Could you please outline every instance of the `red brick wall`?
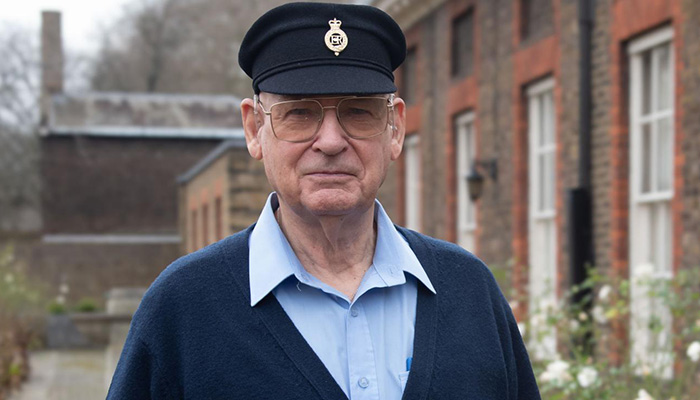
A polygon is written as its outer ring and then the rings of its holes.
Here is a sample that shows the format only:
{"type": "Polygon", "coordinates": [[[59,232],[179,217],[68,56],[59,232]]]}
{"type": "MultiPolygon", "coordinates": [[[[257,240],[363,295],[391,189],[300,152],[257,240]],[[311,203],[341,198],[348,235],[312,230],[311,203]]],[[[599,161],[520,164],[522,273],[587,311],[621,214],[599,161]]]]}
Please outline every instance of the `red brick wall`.
{"type": "MultiPolygon", "coordinates": [[[[579,185],[579,30],[577,2],[551,0],[552,18],[551,25],[524,39],[520,29],[520,1],[504,2],[462,0],[445,2],[407,30],[408,42],[426,50],[420,55],[419,68],[421,107],[409,109],[409,131],[419,131],[421,135],[423,218],[424,233],[455,241],[456,192],[453,115],[466,110],[475,110],[479,159],[497,158],[499,170],[498,182],[486,181],[483,197],[478,202],[477,254],[491,266],[513,265],[512,284],[522,292],[527,288],[528,232],[528,158],[526,86],[547,76],[555,79],[554,97],[556,113],[556,197],[559,279],[559,293],[568,286],[568,244],[565,197],[568,189],[579,185]],[[469,7],[473,7],[476,40],[474,74],[464,80],[452,81],[449,72],[451,19],[469,7]]],[[[595,264],[601,271],[626,277],[628,268],[629,138],[628,128],[626,44],[632,39],[661,26],[671,24],[674,29],[676,79],[675,110],[675,196],[673,202],[673,268],[697,267],[700,251],[700,137],[689,133],[700,131],[700,44],[695,38],[700,34],[700,2],[689,0],[652,0],[641,3],[637,0],[598,0],[596,4],[593,38],[592,75],[593,94],[591,167],[595,264]]],[[[396,222],[403,222],[403,170],[400,162],[388,180],[394,183],[396,222]]],[[[615,327],[620,338],[627,337],[624,329],[615,327]]]]}
{"type": "MultiPolygon", "coordinates": [[[[445,140],[446,145],[444,166],[445,174],[446,195],[445,214],[446,227],[443,239],[454,242],[457,240],[457,194],[456,153],[455,118],[463,112],[476,109],[478,102],[478,84],[481,68],[480,55],[481,44],[480,40],[481,28],[479,14],[481,10],[476,7],[476,1],[452,1],[447,4],[449,19],[453,20],[461,14],[471,9],[473,21],[473,32],[474,50],[472,74],[461,79],[451,79],[447,93],[447,100],[445,140]]],[[[452,60],[451,45],[455,33],[450,29],[454,26],[450,23],[447,37],[448,51],[449,49],[447,60],[452,60]]],[[[478,114],[476,114],[475,127],[475,141],[478,150],[480,139],[478,124],[478,114]]],[[[476,152],[476,159],[481,155],[476,152]]],[[[475,234],[478,238],[480,230],[475,234]]]]}
{"type": "MultiPolygon", "coordinates": [[[[560,121],[562,106],[561,98],[559,32],[559,0],[553,0],[554,20],[554,34],[535,40],[522,41],[520,33],[520,2],[515,2],[515,9],[513,21],[513,39],[515,50],[513,54],[512,117],[514,121],[513,138],[514,147],[513,156],[514,181],[512,187],[513,206],[511,211],[513,220],[512,252],[515,260],[512,273],[512,284],[517,293],[526,295],[528,284],[528,269],[527,265],[529,258],[528,238],[529,182],[529,163],[528,156],[529,150],[527,104],[525,92],[527,86],[545,77],[554,77],[554,106],[556,111],[555,124],[555,139],[557,144],[556,165],[557,186],[556,191],[556,219],[558,243],[565,235],[563,228],[563,217],[564,211],[562,182],[559,177],[563,168],[561,160],[561,137],[560,121]]],[[[558,276],[561,281],[564,264],[560,245],[557,254],[558,276]]],[[[522,316],[526,311],[526,304],[521,303],[515,315],[522,316]]]]}

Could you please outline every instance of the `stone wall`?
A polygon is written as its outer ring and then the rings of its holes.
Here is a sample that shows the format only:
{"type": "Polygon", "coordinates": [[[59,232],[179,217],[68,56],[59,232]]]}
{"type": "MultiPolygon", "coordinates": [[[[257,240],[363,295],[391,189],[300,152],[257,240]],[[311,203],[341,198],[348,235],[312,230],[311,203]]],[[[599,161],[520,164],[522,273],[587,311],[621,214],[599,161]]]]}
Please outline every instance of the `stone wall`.
{"type": "Polygon", "coordinates": [[[205,165],[193,168],[193,174],[180,186],[180,231],[184,253],[189,253],[221,239],[215,233],[216,223],[222,224],[223,235],[226,236],[244,229],[256,221],[271,190],[264,171],[263,162],[251,158],[243,141],[224,143],[225,148],[220,148],[209,154],[215,156],[205,165]],[[202,209],[204,204],[208,205],[208,233],[206,244],[203,240],[202,231],[204,227],[202,220],[202,209]],[[217,197],[222,200],[222,213],[220,222],[216,220],[214,204],[217,197]],[[193,212],[198,215],[193,220],[193,212]]]}
{"type": "Polygon", "coordinates": [[[255,160],[248,153],[245,147],[231,152],[228,157],[229,173],[229,186],[230,204],[228,218],[229,232],[234,233],[244,229],[256,221],[262,210],[268,195],[272,190],[267,180],[262,161],[255,160]]]}

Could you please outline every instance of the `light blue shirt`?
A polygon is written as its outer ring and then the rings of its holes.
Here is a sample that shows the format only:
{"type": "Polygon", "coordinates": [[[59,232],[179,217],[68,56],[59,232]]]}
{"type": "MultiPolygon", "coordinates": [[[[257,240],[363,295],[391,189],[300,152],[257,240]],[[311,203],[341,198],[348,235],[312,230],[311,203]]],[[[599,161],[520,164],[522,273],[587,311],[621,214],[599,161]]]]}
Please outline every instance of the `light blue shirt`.
{"type": "Polygon", "coordinates": [[[408,377],[407,359],[412,358],[418,281],[434,293],[434,289],[419,261],[404,239],[395,228],[379,202],[375,200],[375,219],[377,227],[377,238],[373,263],[364,275],[354,299],[350,301],[345,295],[314,277],[304,269],[277,223],[274,213],[278,206],[277,194],[271,193],[250,237],[250,277],[251,307],[255,305],[267,295],[272,292],[297,328],[348,397],[353,400],[375,400],[400,399],[408,377]]]}

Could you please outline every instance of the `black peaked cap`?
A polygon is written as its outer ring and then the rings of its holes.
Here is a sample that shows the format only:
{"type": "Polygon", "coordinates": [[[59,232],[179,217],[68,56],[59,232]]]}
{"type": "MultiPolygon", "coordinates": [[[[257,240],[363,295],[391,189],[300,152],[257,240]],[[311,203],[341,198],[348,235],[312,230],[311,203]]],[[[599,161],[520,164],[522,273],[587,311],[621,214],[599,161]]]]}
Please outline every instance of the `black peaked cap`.
{"type": "Polygon", "coordinates": [[[245,36],[240,48],[238,60],[241,67],[253,80],[253,89],[256,94],[262,91],[284,95],[307,94],[378,94],[395,92],[393,71],[404,61],[406,53],[405,38],[399,26],[389,15],[375,7],[359,5],[316,3],[290,3],[275,8],[267,12],[254,23],[245,36]],[[331,29],[330,20],[340,21],[339,29],[345,33],[345,48],[337,53],[326,45],[326,35],[331,29]]]}

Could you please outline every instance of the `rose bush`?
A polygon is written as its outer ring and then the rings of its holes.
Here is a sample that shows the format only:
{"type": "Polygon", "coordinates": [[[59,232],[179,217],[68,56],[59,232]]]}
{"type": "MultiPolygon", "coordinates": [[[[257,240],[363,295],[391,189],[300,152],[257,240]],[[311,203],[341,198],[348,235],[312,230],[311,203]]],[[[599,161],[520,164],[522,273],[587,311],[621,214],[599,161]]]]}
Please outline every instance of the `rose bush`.
{"type": "MultiPolygon", "coordinates": [[[[531,360],[544,399],[571,400],[587,399],[604,400],[700,400],[700,268],[681,270],[673,277],[656,278],[652,275],[646,275],[644,280],[632,281],[604,276],[591,269],[586,280],[560,297],[559,305],[530,310],[530,319],[519,323],[528,347],[532,349],[548,348],[542,342],[549,340],[556,338],[556,350],[538,359],[531,360]],[[641,343],[635,347],[629,335],[629,329],[642,329],[645,347],[640,350],[641,343]],[[647,303],[630,302],[634,290],[647,294],[647,303]],[[635,318],[631,318],[631,310],[636,310],[635,318]],[[560,299],[569,299],[568,304],[560,299]]],[[[516,299],[521,304],[525,299],[516,299]]]]}

